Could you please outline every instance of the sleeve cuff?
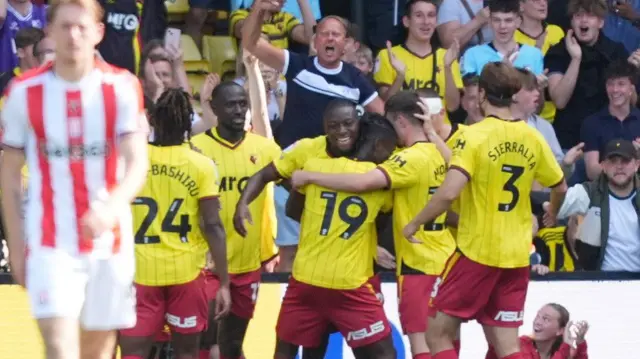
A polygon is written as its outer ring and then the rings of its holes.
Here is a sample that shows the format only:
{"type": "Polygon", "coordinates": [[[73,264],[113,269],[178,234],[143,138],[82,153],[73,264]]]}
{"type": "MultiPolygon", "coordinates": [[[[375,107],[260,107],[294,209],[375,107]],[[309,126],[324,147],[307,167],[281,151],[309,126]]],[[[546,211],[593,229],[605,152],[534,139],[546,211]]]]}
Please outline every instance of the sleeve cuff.
{"type": "Polygon", "coordinates": [[[386,178],[387,184],[385,188],[387,189],[391,189],[392,187],[392,182],[391,178],[386,170],[382,167],[378,166],[379,167],[376,167],[384,176],[386,178]]]}
{"type": "Polygon", "coordinates": [[[461,167],[453,165],[452,164],[449,168],[449,170],[456,170],[463,174],[467,179],[469,181],[471,180],[471,176],[468,171],[461,167]]]}
{"type": "Polygon", "coordinates": [[[376,90],[371,96],[364,101],[363,101],[361,105],[364,107],[365,107],[375,100],[378,96],[378,92],[376,90]]]}

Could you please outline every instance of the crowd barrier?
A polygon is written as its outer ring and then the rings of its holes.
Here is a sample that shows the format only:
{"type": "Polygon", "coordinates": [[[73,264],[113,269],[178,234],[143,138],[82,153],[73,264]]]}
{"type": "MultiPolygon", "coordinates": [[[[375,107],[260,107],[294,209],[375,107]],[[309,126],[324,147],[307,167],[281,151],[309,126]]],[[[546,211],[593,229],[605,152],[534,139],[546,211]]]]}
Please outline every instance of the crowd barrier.
{"type": "MultiPolygon", "coordinates": [[[[617,273],[553,273],[544,277],[533,277],[529,287],[524,317],[525,324],[521,329],[521,334],[531,333],[532,322],[538,309],[549,301],[565,305],[569,310],[573,319],[586,320],[591,324],[587,338],[590,358],[601,359],[627,359],[640,352],[640,337],[637,333],[637,327],[640,322],[640,311],[638,304],[640,297],[640,275],[617,273]]],[[[21,359],[43,359],[41,340],[30,314],[26,295],[20,287],[11,284],[9,275],[0,275],[0,344],[0,358],[21,359]]],[[[282,297],[286,289],[287,275],[264,275],[258,298],[255,316],[249,327],[244,347],[247,359],[271,359],[275,344],[275,326],[282,297]]],[[[384,273],[382,289],[385,300],[385,310],[392,325],[393,337],[399,359],[411,358],[407,338],[402,336],[398,318],[395,277],[389,273],[384,273]]],[[[487,348],[481,328],[476,322],[463,324],[461,359],[483,359],[487,348]]],[[[335,359],[354,359],[340,334],[334,334],[331,338],[326,358],[335,359]]]]}

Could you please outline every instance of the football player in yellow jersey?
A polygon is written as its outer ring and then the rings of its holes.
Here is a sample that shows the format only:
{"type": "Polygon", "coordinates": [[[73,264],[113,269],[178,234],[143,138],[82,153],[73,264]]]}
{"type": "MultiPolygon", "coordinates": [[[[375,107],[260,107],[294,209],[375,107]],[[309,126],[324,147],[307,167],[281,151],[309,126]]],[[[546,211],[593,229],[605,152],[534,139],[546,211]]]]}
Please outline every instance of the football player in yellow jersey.
{"type": "Polygon", "coordinates": [[[447,260],[455,251],[455,242],[445,225],[446,215],[444,214],[421,228],[418,235],[424,240],[422,245],[414,245],[402,240],[402,229],[424,206],[442,183],[446,170],[446,163],[434,144],[428,142],[427,137],[423,130],[423,121],[417,118],[415,114],[421,114],[420,99],[415,91],[403,91],[389,98],[385,106],[385,111],[397,134],[399,142],[404,148],[394,154],[379,167],[365,173],[339,174],[299,171],[295,173],[292,182],[295,187],[311,183],[335,190],[359,193],[386,188],[393,189],[394,201],[393,220],[397,265],[400,319],[404,332],[409,336],[413,357],[421,359],[430,357],[424,334],[427,328],[428,303],[434,284],[444,268],[447,260]]]}
{"type": "Polygon", "coordinates": [[[542,135],[522,121],[514,118],[510,108],[515,94],[521,89],[521,76],[511,65],[502,62],[486,64],[479,80],[481,106],[486,118],[462,134],[457,141],[445,181],[422,211],[405,227],[403,234],[411,242],[420,242],[415,236],[424,225],[440,218],[456,198],[460,197],[461,206],[457,240],[458,252],[447,262],[447,267],[434,288],[432,304],[437,313],[430,318],[427,339],[434,359],[457,359],[458,355],[453,347],[453,335],[462,321],[474,319],[482,324],[488,341],[495,349],[500,359],[522,359],[519,349],[518,328],[522,323],[524,306],[530,273],[531,215],[530,192],[534,180],[551,189],[551,211],[556,214],[567,188],[562,171],[542,135]]]}
{"type": "MultiPolygon", "coordinates": [[[[221,359],[236,359],[242,356],[242,344],[249,322],[253,315],[260,282],[262,236],[268,236],[273,242],[273,230],[265,228],[263,221],[268,220],[263,214],[274,206],[273,192],[262,191],[249,208],[256,221],[248,228],[244,238],[233,229],[233,216],[236,205],[250,177],[280,156],[280,149],[274,141],[253,133],[245,131],[245,120],[249,105],[249,98],[243,87],[233,82],[224,82],[213,89],[211,106],[218,120],[218,126],[192,139],[192,143],[205,155],[219,164],[218,170],[220,178],[219,185],[222,221],[227,233],[227,257],[232,305],[230,314],[220,321],[218,331],[221,359]]],[[[265,223],[270,227],[276,223],[265,223]]]]}
{"type": "Polygon", "coordinates": [[[204,289],[204,278],[201,273],[205,263],[207,247],[215,261],[220,279],[216,311],[219,317],[226,315],[231,305],[226,254],[226,237],[219,214],[220,206],[218,195],[216,166],[210,159],[192,150],[185,137],[191,130],[191,121],[193,113],[188,94],[178,89],[171,89],[162,94],[150,115],[150,122],[154,130],[154,140],[149,145],[149,156],[150,166],[147,183],[132,204],[135,225],[136,263],[135,288],[137,303],[137,322],[134,328],[121,331],[120,342],[123,359],[141,359],[146,358],[156,335],[160,332],[166,320],[172,332],[173,347],[177,358],[196,358],[199,350],[199,333],[206,328],[209,308],[204,289]]]}
{"type": "MultiPolygon", "coordinates": [[[[264,167],[248,180],[236,207],[234,218],[234,229],[244,237],[247,232],[245,221],[250,221],[252,217],[248,206],[263,190],[268,183],[284,179],[289,179],[294,171],[301,168],[308,158],[326,158],[348,156],[352,153],[359,135],[359,121],[355,104],[347,100],[335,99],[326,108],[323,117],[324,128],[326,135],[310,139],[304,139],[297,142],[285,149],[280,157],[264,167]]],[[[280,266],[279,271],[290,272],[296,252],[298,246],[280,247],[280,266]]]]}
{"type": "MultiPolygon", "coordinates": [[[[381,98],[386,100],[399,91],[405,89],[416,90],[422,88],[430,88],[436,91],[445,101],[446,107],[450,112],[458,109],[460,102],[460,90],[463,86],[458,61],[459,47],[456,41],[448,50],[440,48],[433,48],[430,42],[436,27],[437,8],[434,2],[426,0],[410,0],[405,7],[405,14],[402,19],[404,27],[409,31],[405,43],[392,48],[390,42],[387,43],[387,48],[382,50],[377,57],[374,72],[374,79],[378,85],[381,98]]],[[[445,112],[445,121],[448,122],[447,116],[445,112]]]]}
{"type": "MultiPolygon", "coordinates": [[[[359,194],[331,190],[315,185],[310,185],[297,190],[305,195],[292,194],[287,205],[288,215],[296,219],[301,217],[300,245],[294,263],[293,272],[281,308],[276,331],[278,337],[275,359],[295,358],[299,346],[316,348],[320,345],[327,330],[332,326],[340,331],[358,358],[396,358],[389,324],[380,301],[368,280],[373,276],[373,262],[377,240],[376,220],[379,213],[390,211],[392,204],[392,193],[382,190],[359,194]]],[[[308,158],[303,165],[304,169],[329,173],[356,172],[366,172],[376,167],[374,163],[365,161],[381,162],[391,154],[396,144],[394,131],[388,123],[371,121],[366,116],[362,125],[361,140],[352,160],[348,157],[332,158],[308,158]]]]}

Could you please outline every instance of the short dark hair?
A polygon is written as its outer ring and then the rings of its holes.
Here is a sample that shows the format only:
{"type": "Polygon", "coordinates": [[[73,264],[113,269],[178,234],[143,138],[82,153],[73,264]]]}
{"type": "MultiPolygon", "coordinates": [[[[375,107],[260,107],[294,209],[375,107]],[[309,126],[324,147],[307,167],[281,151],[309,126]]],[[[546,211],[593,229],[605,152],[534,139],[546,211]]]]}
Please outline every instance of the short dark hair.
{"type": "Polygon", "coordinates": [[[224,81],[214,88],[211,94],[200,94],[201,98],[206,98],[210,95],[212,100],[212,101],[216,101],[220,95],[230,88],[238,87],[244,91],[244,87],[233,81],[224,81]]]}
{"type": "Polygon", "coordinates": [[[426,87],[424,88],[420,88],[416,90],[415,90],[419,97],[426,98],[441,98],[441,97],[438,92],[434,89],[432,88],[426,87]]]}
{"type": "Polygon", "coordinates": [[[357,112],[357,104],[350,100],[342,98],[335,98],[330,101],[325,108],[323,115],[323,119],[327,118],[327,116],[331,116],[335,110],[345,107],[351,108],[357,112]]]}
{"type": "Polygon", "coordinates": [[[361,119],[360,134],[357,142],[354,156],[356,160],[374,162],[373,156],[375,148],[377,142],[381,140],[397,141],[397,135],[395,130],[389,121],[383,116],[377,113],[365,112],[361,119]]]}
{"type": "Polygon", "coordinates": [[[628,78],[632,84],[636,83],[638,75],[638,69],[633,65],[629,63],[626,59],[612,61],[606,69],[604,75],[605,81],[622,78],[628,78]]]}
{"type": "Polygon", "coordinates": [[[418,95],[415,91],[405,90],[397,93],[390,97],[385,104],[385,113],[393,115],[401,114],[416,123],[422,122],[413,115],[417,113],[422,113],[422,110],[418,103],[420,99],[418,95]]]}
{"type": "Polygon", "coordinates": [[[520,14],[520,0],[491,0],[488,5],[490,13],[511,13],[520,14]]]}
{"type": "Polygon", "coordinates": [[[430,4],[432,4],[438,9],[441,3],[441,0],[408,0],[405,5],[404,10],[404,16],[410,17],[414,6],[416,4],[419,2],[424,2],[430,4]]]}
{"type": "Polygon", "coordinates": [[[463,86],[465,87],[472,86],[477,86],[479,82],[479,76],[473,73],[471,74],[467,74],[462,77],[463,86]]]}
{"type": "Polygon", "coordinates": [[[30,27],[26,27],[28,28],[23,28],[19,30],[16,34],[14,41],[17,49],[23,49],[29,46],[37,44],[40,41],[45,37],[44,31],[38,28],[30,27]]]}
{"type": "Polygon", "coordinates": [[[526,69],[519,68],[515,68],[521,76],[521,80],[522,88],[526,89],[527,90],[532,90],[538,87],[538,83],[537,78],[532,72],[526,69]]]}
{"type": "Polygon", "coordinates": [[[579,12],[582,11],[595,15],[601,18],[606,18],[608,11],[608,7],[606,1],[600,0],[569,0],[567,7],[569,16],[572,17],[579,12]]]}

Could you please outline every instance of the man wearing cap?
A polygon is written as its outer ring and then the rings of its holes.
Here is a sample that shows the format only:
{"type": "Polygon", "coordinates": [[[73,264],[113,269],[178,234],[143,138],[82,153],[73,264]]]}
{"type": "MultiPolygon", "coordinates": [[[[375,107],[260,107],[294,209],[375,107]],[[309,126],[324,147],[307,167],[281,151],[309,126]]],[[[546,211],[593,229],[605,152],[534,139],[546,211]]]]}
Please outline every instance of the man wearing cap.
{"type": "MultiPolygon", "coordinates": [[[[584,270],[640,272],[640,229],[638,219],[640,215],[640,199],[637,194],[640,183],[637,173],[639,166],[638,152],[631,141],[619,139],[608,142],[604,149],[602,165],[603,172],[593,181],[575,185],[568,190],[557,217],[564,218],[577,214],[585,216],[579,232],[576,247],[579,263],[584,270]]],[[[547,212],[544,224],[553,224],[552,215],[547,212]]],[[[546,202],[544,208],[548,211],[549,206],[546,202]]]]}

